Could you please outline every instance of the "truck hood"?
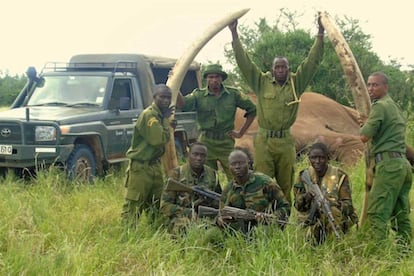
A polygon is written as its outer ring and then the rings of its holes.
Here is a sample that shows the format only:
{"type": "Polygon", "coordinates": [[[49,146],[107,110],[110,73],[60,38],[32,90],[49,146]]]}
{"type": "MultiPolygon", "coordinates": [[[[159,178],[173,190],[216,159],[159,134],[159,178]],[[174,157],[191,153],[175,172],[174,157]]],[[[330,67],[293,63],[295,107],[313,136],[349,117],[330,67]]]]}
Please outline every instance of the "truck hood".
{"type": "Polygon", "coordinates": [[[60,124],[64,124],[79,121],[87,121],[94,120],[95,116],[94,115],[102,114],[104,111],[98,108],[61,107],[39,106],[33,107],[26,107],[11,109],[0,112],[0,120],[19,120],[26,121],[26,109],[30,110],[29,111],[29,121],[54,121],[60,124]]]}

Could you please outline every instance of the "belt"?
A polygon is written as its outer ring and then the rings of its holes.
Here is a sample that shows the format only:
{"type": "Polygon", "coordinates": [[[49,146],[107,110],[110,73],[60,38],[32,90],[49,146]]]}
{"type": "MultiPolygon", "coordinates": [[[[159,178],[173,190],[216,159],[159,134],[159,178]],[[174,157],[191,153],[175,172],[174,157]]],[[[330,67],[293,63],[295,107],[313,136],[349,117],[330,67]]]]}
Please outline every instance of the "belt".
{"type": "Polygon", "coordinates": [[[155,165],[159,163],[160,163],[160,158],[155,158],[157,159],[147,160],[133,160],[135,161],[139,162],[138,163],[150,165],[155,165]]]}
{"type": "Polygon", "coordinates": [[[223,140],[228,137],[226,133],[222,132],[210,131],[207,130],[203,131],[204,136],[211,139],[218,140],[223,140]]]}
{"type": "Polygon", "coordinates": [[[387,160],[398,158],[403,158],[405,157],[403,153],[397,152],[383,152],[375,155],[375,162],[377,163],[382,161],[387,160]]]}
{"type": "Polygon", "coordinates": [[[290,131],[285,129],[275,130],[269,130],[261,128],[262,131],[266,133],[266,137],[269,138],[282,138],[286,137],[289,132],[290,131]]]}

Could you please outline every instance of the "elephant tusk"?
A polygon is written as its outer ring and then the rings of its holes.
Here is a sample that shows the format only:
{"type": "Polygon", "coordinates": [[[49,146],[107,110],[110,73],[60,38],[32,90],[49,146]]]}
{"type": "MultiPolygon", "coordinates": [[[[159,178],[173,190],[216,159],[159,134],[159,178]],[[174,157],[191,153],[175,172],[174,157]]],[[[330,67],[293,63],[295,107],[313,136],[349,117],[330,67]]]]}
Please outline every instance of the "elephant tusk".
{"type": "MultiPolygon", "coordinates": [[[[356,109],[360,114],[360,116],[368,117],[371,103],[365,82],[357,62],[348,44],[337,26],[326,11],[319,13],[320,19],[323,26],[327,32],[329,38],[336,52],[343,69],[346,79],[352,90],[352,94],[356,109]]],[[[363,205],[360,218],[360,223],[361,225],[366,221],[367,213],[368,195],[373,182],[373,162],[370,162],[369,153],[369,147],[368,144],[365,151],[366,167],[365,191],[363,205]]]]}

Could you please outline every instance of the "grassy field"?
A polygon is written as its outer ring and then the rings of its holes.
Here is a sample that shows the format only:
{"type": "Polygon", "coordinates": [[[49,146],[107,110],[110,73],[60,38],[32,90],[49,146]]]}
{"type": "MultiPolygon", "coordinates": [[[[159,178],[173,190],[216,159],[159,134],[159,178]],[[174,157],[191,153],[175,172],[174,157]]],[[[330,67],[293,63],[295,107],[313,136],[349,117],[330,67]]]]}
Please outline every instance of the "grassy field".
{"type": "MultiPolygon", "coordinates": [[[[123,171],[114,172],[90,185],[68,182],[61,173],[53,169],[39,174],[37,179],[27,183],[9,176],[1,181],[0,189],[0,274],[5,275],[182,275],[387,275],[412,275],[414,268],[414,256],[401,258],[391,238],[381,250],[373,250],[369,242],[361,238],[358,231],[354,230],[341,241],[328,240],[323,246],[313,247],[306,243],[302,229],[289,225],[283,233],[277,229],[258,228],[252,239],[246,239],[238,235],[226,236],[219,230],[205,222],[194,224],[185,237],[172,238],[162,226],[162,221],[158,215],[153,223],[144,215],[136,229],[125,228],[120,222],[120,214],[123,201],[123,171]]],[[[363,196],[363,164],[349,170],[353,186],[355,206],[360,210],[363,196]]],[[[303,161],[298,167],[304,166],[303,161]]]]}

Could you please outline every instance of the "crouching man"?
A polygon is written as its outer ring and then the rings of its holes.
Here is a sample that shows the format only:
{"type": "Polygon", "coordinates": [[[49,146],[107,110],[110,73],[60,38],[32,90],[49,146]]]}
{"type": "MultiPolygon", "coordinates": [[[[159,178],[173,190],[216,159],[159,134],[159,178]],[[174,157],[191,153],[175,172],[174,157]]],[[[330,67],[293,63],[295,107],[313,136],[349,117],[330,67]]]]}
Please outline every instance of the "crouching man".
{"type": "Polygon", "coordinates": [[[169,219],[169,229],[171,233],[176,234],[184,232],[190,222],[197,218],[197,212],[199,204],[200,205],[218,208],[219,204],[221,189],[217,173],[215,170],[205,165],[207,158],[207,147],[203,143],[195,142],[190,147],[188,161],[184,164],[170,171],[168,179],[161,198],[161,213],[169,219]],[[202,194],[211,194],[212,198],[202,194]],[[200,194],[197,190],[203,192],[200,194]]]}

